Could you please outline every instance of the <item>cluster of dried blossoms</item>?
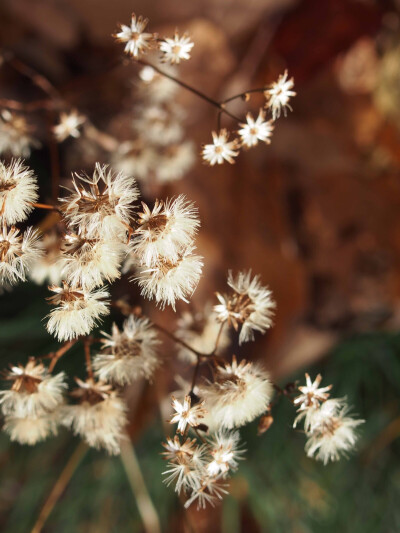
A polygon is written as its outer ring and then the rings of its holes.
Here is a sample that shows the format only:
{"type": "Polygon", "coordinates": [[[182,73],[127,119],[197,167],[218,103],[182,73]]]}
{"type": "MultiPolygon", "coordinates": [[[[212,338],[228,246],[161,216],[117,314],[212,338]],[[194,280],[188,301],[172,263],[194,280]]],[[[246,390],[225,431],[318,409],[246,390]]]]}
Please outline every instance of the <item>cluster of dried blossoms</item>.
{"type": "MultiPolygon", "coordinates": [[[[101,339],[90,335],[109,312],[112,301],[109,285],[125,274],[138,284],[142,295],[162,308],[169,304],[175,311],[176,301],[188,302],[201,278],[203,259],[196,253],[195,238],[200,225],[196,207],[182,195],[139,207],[139,192],[135,178],[144,181],[152,174],[161,182],[181,177],[193,162],[193,147],[184,140],[179,118],[182,112],[173,102],[176,86],[182,85],[236,120],[225,105],[242,94],[218,103],[176,79],[172,70],[165,71],[140,59],[150,49],[161,55],[161,62],[170,63],[169,69],[189,58],[193,45],[187,34],[159,40],[156,34],[145,32],[147,20],[133,16],[130,26],[122,26],[115,38],[124,43],[126,52],[141,64],[139,92],[148,104],[137,111],[132,131],[138,136],[119,147],[115,140],[101,134],[102,141],[116,149],[112,159],[116,172],[105,164],[97,163],[92,174],[73,174],[71,185],[56,206],[38,204],[37,178],[21,159],[0,164],[0,285],[6,290],[29,277],[38,283],[50,283],[52,309],[47,318],[47,331],[63,343],[57,351],[44,357],[51,359],[47,367],[41,359],[30,358],[26,365],[14,365],[4,376],[9,385],[0,392],[0,406],[5,419],[4,429],[13,441],[33,445],[56,433],[61,425],[70,429],[90,446],[118,455],[128,417],[123,388],[141,380],[151,380],[160,362],[160,331],[176,342],[179,356],[194,368],[191,384],[179,378],[180,390],[173,396],[171,423],[177,425],[177,435],[166,440],[164,456],[168,463],[164,480],[187,498],[184,506],[213,504],[227,492],[227,480],[244,455],[238,428],[261,416],[261,434],[272,421],[274,387],[262,365],[233,357],[227,363],[222,354],[229,348],[232,332],[237,332],[239,345],[253,340],[256,332],[263,334],[271,327],[275,306],[271,292],[251,271],[229,272],[227,293],[217,293],[217,302],[208,302],[200,313],[183,312],[177,321],[175,333],[153,323],[133,307],[121,328],[114,323],[110,333],[101,332],[101,339]],[[75,378],[76,386],[67,396],[67,375],[53,372],[58,360],[78,341],[83,343],[87,379],[75,378]],[[25,222],[34,207],[54,210],[56,222],[42,235],[30,227],[23,232],[14,225],[25,222]]],[[[329,399],[329,387],[319,388],[320,376],[312,383],[307,374],[307,383],[293,400],[299,411],[294,424],[304,421],[307,454],[326,463],[351,450],[356,442],[356,428],[362,421],[348,417],[344,400],[329,399]]],[[[294,82],[284,73],[275,84],[258,90],[266,95],[266,108],[273,118],[266,121],[266,111],[260,110],[257,120],[248,113],[245,124],[238,121],[238,139],[229,142],[226,129],[213,134],[214,144],[205,146],[202,157],[212,165],[234,160],[240,147],[254,147],[259,141],[269,143],[275,120],[288,109],[294,82]]],[[[0,117],[0,152],[26,157],[37,143],[25,118],[4,110],[0,117]]],[[[98,138],[99,133],[85,116],[74,109],[62,112],[52,132],[58,142],[83,135],[98,138]]]]}

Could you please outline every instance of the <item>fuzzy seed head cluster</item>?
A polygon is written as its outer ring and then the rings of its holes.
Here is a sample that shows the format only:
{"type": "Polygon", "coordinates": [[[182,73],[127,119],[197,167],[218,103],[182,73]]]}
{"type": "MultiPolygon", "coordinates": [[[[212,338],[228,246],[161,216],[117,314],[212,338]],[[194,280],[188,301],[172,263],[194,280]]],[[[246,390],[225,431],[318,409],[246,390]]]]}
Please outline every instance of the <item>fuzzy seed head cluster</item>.
{"type": "Polygon", "coordinates": [[[287,109],[292,110],[292,109],[289,103],[291,98],[297,94],[292,90],[294,86],[294,82],[293,78],[288,79],[288,73],[287,70],[280,76],[276,82],[272,83],[270,87],[263,92],[267,100],[265,106],[269,110],[271,111],[273,120],[279,119],[282,112],[286,117],[287,109]]]}
{"type": "Polygon", "coordinates": [[[247,113],[246,118],[246,123],[240,124],[241,128],[238,132],[239,133],[242,145],[248,147],[252,147],[257,145],[259,141],[269,144],[271,143],[271,138],[274,127],[272,121],[265,121],[265,110],[260,109],[257,119],[254,119],[251,113],[247,113]]]}
{"type": "Polygon", "coordinates": [[[4,224],[11,225],[25,220],[33,209],[33,204],[38,200],[37,183],[36,178],[32,170],[27,167],[21,159],[15,159],[8,165],[0,161],[0,221],[4,224]]]}
{"type": "Polygon", "coordinates": [[[259,276],[252,276],[251,270],[247,271],[240,271],[235,278],[231,270],[228,274],[228,285],[234,292],[226,296],[217,293],[219,304],[213,308],[220,322],[226,322],[238,332],[240,329],[239,340],[239,344],[253,340],[255,331],[263,333],[272,326],[272,319],[275,307],[275,303],[272,298],[272,293],[268,288],[261,285],[259,276]]]}
{"type": "Polygon", "coordinates": [[[191,404],[191,396],[186,396],[183,404],[173,397],[173,404],[176,414],[169,423],[177,423],[177,433],[182,436],[175,435],[174,439],[167,438],[167,442],[163,444],[165,450],[162,455],[168,462],[167,467],[164,472],[166,485],[175,484],[175,491],[179,494],[183,493],[187,499],[185,504],[186,508],[196,502],[198,509],[205,508],[207,504],[213,505],[227,493],[226,480],[232,472],[237,470],[239,460],[243,459],[244,451],[241,447],[239,433],[235,431],[220,430],[206,439],[202,439],[202,443],[187,436],[188,429],[196,428],[204,413],[203,402],[191,404]]]}
{"type": "Polygon", "coordinates": [[[138,197],[138,191],[135,179],[122,173],[115,174],[108,166],[97,163],[93,175],[75,175],[72,181],[74,189],[69,191],[69,195],[61,199],[64,216],[72,228],[76,227],[89,238],[102,236],[106,238],[114,236],[126,231],[129,226],[134,203],[138,197]]]}
{"type": "Polygon", "coordinates": [[[294,428],[302,420],[307,438],[305,449],[308,456],[326,464],[331,461],[338,461],[341,456],[345,456],[354,449],[358,438],[357,429],[364,421],[353,417],[349,415],[349,408],[344,399],[329,398],[330,386],[320,388],[319,385],[322,379],[319,374],[313,383],[306,373],[306,386],[299,386],[298,389],[301,394],[294,400],[294,404],[298,406],[298,414],[294,423],[294,428]]]}
{"type": "Polygon", "coordinates": [[[190,59],[190,53],[194,45],[186,33],[181,36],[180,37],[177,31],[176,31],[173,38],[165,38],[160,42],[159,48],[162,53],[162,61],[167,62],[171,64],[179,64],[182,60],[186,60],[190,59]]]}
{"type": "Polygon", "coordinates": [[[88,445],[97,449],[104,449],[111,455],[116,455],[120,453],[120,444],[124,434],[124,429],[127,423],[126,414],[126,404],[112,388],[112,386],[101,382],[97,382],[89,377],[86,381],[76,380],[78,387],[71,393],[79,402],[74,405],[66,405],[63,410],[62,423],[67,427],[71,428],[74,434],[80,436],[88,445]]]}
{"type": "Polygon", "coordinates": [[[26,120],[24,116],[6,110],[0,111],[0,154],[10,154],[10,156],[28,158],[31,153],[31,148],[40,146],[39,142],[32,136],[33,128],[26,120]]]}
{"type": "Polygon", "coordinates": [[[33,263],[43,255],[42,245],[38,232],[32,228],[28,228],[23,234],[13,226],[9,228],[4,225],[0,232],[0,285],[6,285],[8,284],[13,285],[20,281],[25,281],[28,272],[33,263]]]}
{"type": "Polygon", "coordinates": [[[32,445],[56,433],[59,422],[59,411],[64,402],[64,396],[66,388],[65,374],[61,372],[53,376],[48,371],[44,365],[30,360],[25,366],[20,365],[12,367],[4,378],[12,384],[9,389],[0,391],[0,402],[1,410],[5,418],[4,430],[10,435],[11,440],[24,444],[32,445]]]}
{"type": "Polygon", "coordinates": [[[134,254],[139,264],[136,278],[144,296],[153,299],[163,307],[167,304],[175,308],[176,300],[187,301],[187,297],[193,293],[201,276],[203,262],[201,257],[194,253],[194,239],[200,224],[198,219],[197,210],[192,203],[188,202],[184,196],[180,195],[175,199],[163,202],[157,201],[152,211],[147,205],[143,203],[143,212],[139,215],[137,228],[132,241],[134,254]]]}
{"type": "Polygon", "coordinates": [[[64,112],[60,113],[59,122],[53,129],[53,132],[58,142],[62,142],[70,137],[79,138],[81,134],[80,127],[85,123],[86,119],[84,116],[79,114],[77,110],[73,110],[69,112],[64,112]]]}
{"type": "Polygon", "coordinates": [[[205,404],[208,414],[204,423],[211,428],[222,428],[231,429],[242,426],[250,422],[267,410],[273,394],[273,387],[269,379],[269,375],[260,365],[243,360],[238,364],[234,356],[231,364],[220,365],[216,367],[214,381],[205,383],[200,389],[199,395],[205,400],[205,404]]]}
{"type": "Polygon", "coordinates": [[[171,64],[179,64],[182,60],[186,60],[190,59],[190,53],[194,45],[186,33],[180,36],[177,30],[172,38],[166,37],[161,40],[157,38],[157,34],[145,32],[149,20],[134,14],[133,13],[130,26],[120,25],[120,31],[114,36],[118,41],[125,44],[125,53],[129,54],[135,59],[137,59],[151,49],[158,48],[161,53],[161,61],[171,64]]]}
{"type": "Polygon", "coordinates": [[[82,335],[88,335],[91,331],[98,323],[102,316],[109,314],[108,304],[109,294],[104,288],[94,290],[90,290],[77,286],[73,286],[64,281],[62,286],[50,286],[49,290],[55,294],[48,299],[50,304],[57,306],[52,309],[48,316],[47,329],[50,334],[54,334],[60,342],[74,339],[82,335]]]}
{"type": "Polygon", "coordinates": [[[214,131],[212,133],[213,143],[205,145],[202,152],[203,160],[211,166],[218,164],[222,164],[226,161],[232,164],[234,163],[234,158],[238,156],[239,152],[238,150],[239,144],[237,138],[229,142],[229,132],[225,129],[221,129],[218,133],[214,131]]]}
{"type": "Polygon", "coordinates": [[[93,365],[96,375],[100,381],[115,383],[120,386],[128,385],[141,378],[150,379],[159,364],[158,350],[159,340],[156,331],[148,319],[140,318],[130,315],[123,325],[123,329],[119,330],[117,325],[113,323],[111,335],[103,332],[104,337],[102,338],[103,348],[102,352],[96,355],[93,361],[93,365]]]}

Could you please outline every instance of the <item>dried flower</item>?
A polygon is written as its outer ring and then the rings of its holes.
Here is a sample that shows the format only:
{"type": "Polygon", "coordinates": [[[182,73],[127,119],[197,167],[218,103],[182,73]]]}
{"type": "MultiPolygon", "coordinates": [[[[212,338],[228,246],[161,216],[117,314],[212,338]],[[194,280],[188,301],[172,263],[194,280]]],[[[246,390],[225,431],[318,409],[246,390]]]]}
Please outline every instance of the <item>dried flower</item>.
{"type": "Polygon", "coordinates": [[[240,328],[239,345],[250,340],[254,340],[254,330],[263,333],[272,326],[272,321],[273,311],[275,307],[275,303],[272,299],[272,293],[268,288],[261,285],[259,276],[252,277],[251,269],[250,271],[241,271],[235,278],[230,270],[228,274],[228,285],[233,289],[234,293],[227,296],[217,293],[217,297],[220,303],[214,307],[214,311],[217,313],[219,321],[223,322],[227,321],[229,325],[233,326],[236,331],[240,328]]]}
{"type": "Polygon", "coordinates": [[[29,158],[31,151],[31,147],[39,147],[40,143],[35,139],[31,135],[33,128],[26,120],[24,116],[3,109],[0,113],[0,154],[7,153],[13,155],[11,156],[29,158]]]}
{"type": "Polygon", "coordinates": [[[42,245],[37,231],[29,228],[22,234],[14,227],[8,228],[5,225],[0,232],[0,284],[14,284],[20,281],[25,281],[27,272],[34,261],[43,255],[42,245]]]}
{"type": "Polygon", "coordinates": [[[211,477],[207,477],[203,482],[200,488],[194,490],[190,498],[186,501],[185,506],[186,510],[193,503],[197,500],[197,509],[205,509],[207,504],[214,506],[217,501],[223,499],[223,495],[228,494],[226,489],[227,485],[222,482],[217,478],[211,477]]]}
{"type": "Polygon", "coordinates": [[[259,140],[267,144],[271,143],[270,139],[274,128],[272,121],[265,121],[265,112],[260,108],[259,115],[255,121],[251,113],[247,113],[246,118],[246,124],[240,124],[241,128],[238,132],[241,138],[242,144],[248,147],[256,146],[259,140]]]}
{"type": "Polygon", "coordinates": [[[292,109],[289,103],[291,97],[296,96],[295,92],[291,90],[294,86],[294,82],[293,78],[287,80],[288,74],[287,70],[285,70],[284,74],[279,76],[278,80],[271,84],[270,88],[264,91],[264,94],[267,100],[265,107],[271,110],[273,121],[280,117],[282,110],[285,117],[287,108],[292,109]]]}
{"type": "Polygon", "coordinates": [[[84,382],[78,379],[76,379],[79,388],[72,392],[72,395],[79,399],[79,404],[65,406],[63,410],[63,416],[62,423],[73,430],[74,434],[79,436],[90,446],[99,449],[104,448],[110,455],[116,455],[120,453],[120,442],[123,437],[123,430],[127,422],[126,417],[126,406],[124,402],[110,386],[103,383],[88,379],[84,382]]]}
{"type": "Polygon", "coordinates": [[[168,463],[167,468],[163,475],[167,476],[164,481],[168,486],[173,482],[177,483],[175,489],[179,495],[183,489],[184,492],[195,490],[200,488],[205,474],[205,468],[204,455],[206,451],[205,446],[198,446],[195,441],[186,440],[181,446],[177,440],[172,441],[169,438],[168,444],[163,446],[168,450],[164,455],[171,460],[168,463]]]}
{"type": "Polygon", "coordinates": [[[105,238],[115,238],[116,235],[120,236],[121,232],[126,232],[129,227],[133,202],[139,197],[135,179],[120,173],[116,174],[105,165],[97,163],[92,177],[84,175],[75,175],[72,181],[75,190],[69,190],[70,196],[60,199],[63,204],[64,216],[71,225],[79,228],[87,237],[92,238],[100,237],[105,238]]]}
{"type": "Polygon", "coordinates": [[[10,371],[6,374],[6,379],[12,381],[12,386],[10,390],[0,391],[0,402],[3,415],[19,418],[37,417],[46,415],[54,411],[58,406],[62,404],[66,387],[65,378],[65,374],[62,372],[54,376],[49,373],[42,363],[38,363],[31,359],[25,366],[20,365],[12,367],[10,371]]]}
{"type": "Polygon", "coordinates": [[[73,110],[68,113],[64,112],[60,113],[60,122],[53,129],[54,134],[58,142],[62,142],[69,137],[78,138],[80,137],[80,132],[79,127],[85,122],[86,118],[82,115],[81,115],[75,110],[73,110]]]}
{"type": "Polygon", "coordinates": [[[204,399],[209,416],[205,417],[204,423],[211,428],[223,428],[230,429],[241,426],[252,421],[266,410],[272,398],[273,388],[266,371],[258,365],[242,360],[238,365],[234,356],[231,364],[227,363],[223,366],[217,366],[215,374],[215,381],[207,383],[200,388],[200,396],[204,399]]]}
{"type": "Polygon", "coordinates": [[[34,445],[50,436],[54,436],[58,433],[59,417],[58,411],[48,415],[37,417],[26,417],[22,418],[6,415],[3,428],[5,432],[9,434],[11,441],[15,441],[23,445],[34,445]]]}
{"type": "Polygon", "coordinates": [[[148,19],[144,19],[142,16],[136,17],[136,15],[132,13],[131,26],[120,25],[120,31],[115,36],[118,42],[126,43],[124,51],[128,54],[132,55],[136,60],[139,56],[139,54],[145,52],[150,48],[154,38],[154,34],[143,32],[148,23],[148,19]]]}
{"type": "Polygon", "coordinates": [[[232,164],[234,163],[234,158],[240,153],[237,151],[238,145],[237,138],[232,141],[228,142],[229,134],[226,129],[222,129],[218,134],[216,132],[212,131],[213,144],[205,145],[202,152],[203,159],[212,166],[216,164],[222,164],[226,161],[232,164]]]}
{"type": "Polygon", "coordinates": [[[120,277],[120,271],[121,263],[127,251],[127,245],[116,239],[106,238],[90,239],[78,234],[69,233],[65,237],[63,254],[59,259],[63,277],[73,286],[80,286],[87,289],[91,289],[103,285],[105,281],[111,282],[120,277]]]}
{"type": "Polygon", "coordinates": [[[164,54],[162,60],[168,62],[172,64],[179,64],[182,59],[186,60],[190,59],[190,52],[194,45],[191,41],[187,34],[184,34],[180,37],[177,31],[175,31],[174,38],[165,38],[160,42],[159,47],[160,51],[164,54]]]}
{"type": "Polygon", "coordinates": [[[37,180],[32,170],[25,166],[23,160],[12,160],[10,164],[6,165],[0,161],[0,220],[5,224],[14,224],[25,220],[30,212],[33,210],[33,204],[38,200],[37,185],[37,180]]]}
{"type": "Polygon", "coordinates": [[[181,300],[188,302],[187,297],[191,296],[196,288],[201,275],[203,263],[201,256],[192,254],[194,248],[190,247],[180,255],[176,261],[161,261],[151,268],[143,267],[135,278],[138,282],[141,289],[141,294],[149,299],[153,299],[164,308],[166,304],[171,305],[175,311],[175,300],[181,300]]]}
{"type": "Polygon", "coordinates": [[[172,405],[176,413],[169,421],[172,424],[178,423],[177,431],[182,435],[185,433],[187,426],[193,427],[197,427],[201,423],[200,421],[204,416],[206,412],[204,408],[204,401],[191,406],[191,397],[188,395],[186,395],[183,404],[173,397],[172,398],[172,405]]]}
{"type": "Polygon", "coordinates": [[[96,355],[93,362],[93,366],[96,374],[101,381],[111,381],[119,385],[124,385],[129,384],[141,377],[149,379],[160,362],[157,355],[157,349],[159,341],[155,330],[148,319],[140,318],[130,315],[128,319],[124,322],[122,332],[114,323],[112,327],[112,334],[110,335],[103,332],[105,336],[102,340],[104,347],[104,353],[96,355]]]}
{"type": "Polygon", "coordinates": [[[161,260],[167,260],[172,262],[176,262],[183,250],[192,244],[195,235],[200,224],[197,210],[192,203],[187,201],[183,194],[174,199],[163,201],[156,201],[152,212],[147,205],[142,202],[143,212],[139,214],[139,225],[135,232],[135,236],[133,240],[133,250],[140,259],[141,263],[147,266],[154,266],[161,260]]]}
{"type": "Polygon", "coordinates": [[[209,441],[210,451],[213,460],[207,465],[207,471],[210,476],[213,477],[221,475],[226,477],[229,471],[230,470],[235,471],[238,466],[238,460],[243,459],[244,450],[240,449],[239,446],[240,436],[238,431],[230,432],[222,429],[215,434],[209,441]]]}
{"type": "Polygon", "coordinates": [[[308,373],[305,374],[306,380],[306,386],[299,386],[298,389],[301,393],[299,396],[294,399],[294,405],[298,406],[299,412],[310,407],[318,407],[320,404],[328,399],[329,395],[328,391],[332,389],[332,385],[321,388],[319,386],[322,380],[322,376],[319,373],[313,383],[308,373]]]}
{"type": "Polygon", "coordinates": [[[50,303],[57,305],[48,316],[47,328],[48,332],[55,335],[59,341],[71,340],[81,335],[88,335],[102,316],[109,313],[107,298],[109,297],[109,293],[105,289],[93,290],[88,290],[81,287],[73,286],[64,281],[62,287],[54,286],[50,286],[49,289],[56,294],[49,298],[50,303]]]}
{"type": "Polygon", "coordinates": [[[355,429],[365,421],[355,419],[347,415],[349,409],[343,400],[334,400],[326,400],[319,408],[312,409],[313,415],[309,422],[307,433],[308,438],[305,449],[307,453],[308,457],[313,457],[317,460],[322,461],[325,465],[330,461],[335,461],[339,460],[341,455],[345,455],[354,448],[357,440],[357,435],[355,429]]]}

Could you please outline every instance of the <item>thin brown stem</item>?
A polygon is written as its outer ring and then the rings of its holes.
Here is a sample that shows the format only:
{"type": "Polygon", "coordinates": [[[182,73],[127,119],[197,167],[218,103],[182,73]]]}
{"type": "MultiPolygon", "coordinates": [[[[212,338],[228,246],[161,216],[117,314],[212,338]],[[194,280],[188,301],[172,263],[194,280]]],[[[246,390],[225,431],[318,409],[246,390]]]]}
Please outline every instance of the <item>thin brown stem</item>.
{"type": "Polygon", "coordinates": [[[54,210],[58,211],[59,210],[58,207],[49,204],[37,203],[30,202],[31,205],[36,208],[50,210],[54,210]]]}
{"type": "Polygon", "coordinates": [[[51,360],[48,371],[51,373],[55,366],[58,361],[70,348],[76,344],[77,340],[75,340],[77,339],[66,342],[59,350],[48,355],[48,357],[51,357],[51,360]]]}
{"type": "Polygon", "coordinates": [[[121,460],[125,470],[130,485],[135,498],[138,509],[143,522],[144,530],[148,533],[161,533],[161,528],[159,519],[154,505],[151,499],[146,486],[134,448],[128,437],[128,438],[122,441],[121,446],[121,460]]]}
{"type": "Polygon", "coordinates": [[[40,533],[43,527],[57,502],[71,479],[73,474],[86,453],[88,448],[82,441],[77,447],[68,461],[57,480],[41,510],[38,518],[30,533],[40,533]]]}
{"type": "Polygon", "coordinates": [[[197,357],[197,361],[194,370],[191,385],[190,393],[193,393],[195,387],[200,367],[201,359],[200,357],[197,357]]]}
{"type": "Polygon", "coordinates": [[[85,360],[87,373],[89,378],[93,379],[94,375],[92,365],[90,351],[91,340],[87,337],[83,339],[84,346],[85,360]]]}
{"type": "Polygon", "coordinates": [[[268,88],[265,87],[261,88],[257,88],[248,90],[238,94],[232,96],[224,100],[221,104],[223,105],[235,100],[241,98],[244,100],[247,100],[247,95],[251,94],[252,93],[259,93],[263,92],[268,88]]]}
{"type": "Polygon", "coordinates": [[[181,345],[193,353],[199,358],[203,357],[207,357],[208,355],[200,352],[196,350],[185,342],[177,337],[172,333],[168,330],[162,326],[156,323],[152,322],[153,326],[165,335],[167,336],[175,342],[181,345]]]}
{"type": "Polygon", "coordinates": [[[42,99],[27,103],[20,102],[12,99],[0,98],[0,107],[15,111],[26,113],[37,112],[35,111],[46,109],[53,109],[57,107],[53,101],[49,99],[42,99]]]}
{"type": "Polygon", "coordinates": [[[173,81],[182,87],[211,105],[219,109],[221,113],[223,113],[230,117],[236,121],[240,122],[241,119],[227,110],[226,110],[223,102],[221,103],[215,100],[197,89],[182,81],[178,79],[154,65],[144,60],[139,59],[137,62],[145,66],[149,66],[161,75],[173,81]]]}

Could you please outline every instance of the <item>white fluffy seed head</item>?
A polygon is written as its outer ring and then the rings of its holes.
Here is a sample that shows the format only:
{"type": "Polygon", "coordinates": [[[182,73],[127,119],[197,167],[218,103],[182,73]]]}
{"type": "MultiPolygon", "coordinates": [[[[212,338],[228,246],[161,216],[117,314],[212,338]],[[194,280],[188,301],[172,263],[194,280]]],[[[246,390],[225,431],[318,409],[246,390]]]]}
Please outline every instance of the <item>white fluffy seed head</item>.
{"type": "Polygon", "coordinates": [[[228,429],[245,425],[266,411],[273,394],[273,387],[265,370],[258,365],[242,360],[238,365],[234,356],[232,363],[217,367],[214,382],[208,382],[199,389],[199,394],[205,401],[205,407],[208,413],[203,422],[212,430],[220,427],[228,429]]]}
{"type": "Polygon", "coordinates": [[[9,435],[11,440],[23,445],[33,445],[46,439],[47,437],[56,435],[58,431],[59,419],[58,411],[53,413],[35,418],[31,417],[20,418],[11,416],[6,416],[4,422],[3,430],[9,435]]]}
{"type": "Polygon", "coordinates": [[[160,260],[176,262],[183,250],[192,244],[200,223],[198,219],[198,212],[193,203],[188,202],[183,194],[176,198],[164,201],[157,201],[152,210],[143,202],[143,211],[139,216],[139,225],[135,232],[133,240],[133,249],[142,264],[149,267],[155,266],[160,260]]]}
{"type": "Polygon", "coordinates": [[[41,145],[32,135],[34,128],[28,123],[23,115],[11,112],[7,110],[3,110],[0,114],[0,154],[6,153],[16,157],[20,157],[29,158],[31,151],[31,147],[37,147],[41,145]]]}
{"type": "Polygon", "coordinates": [[[156,332],[148,319],[131,316],[124,322],[122,332],[114,323],[111,335],[103,332],[104,337],[102,341],[104,348],[102,353],[96,355],[93,361],[93,367],[98,378],[103,381],[110,381],[122,386],[129,384],[142,377],[148,379],[150,379],[159,363],[159,359],[157,353],[157,349],[160,342],[156,332]]]}
{"type": "Polygon", "coordinates": [[[232,141],[228,141],[229,135],[228,131],[226,129],[222,129],[219,133],[212,131],[213,142],[212,144],[208,144],[204,146],[202,153],[203,160],[211,166],[218,164],[222,164],[226,161],[232,164],[236,161],[233,159],[239,155],[237,138],[232,141]]]}
{"type": "Polygon", "coordinates": [[[271,138],[274,127],[272,121],[265,121],[265,110],[260,109],[257,119],[254,119],[251,113],[246,114],[246,124],[240,124],[241,128],[238,132],[240,136],[242,144],[247,147],[252,147],[257,145],[259,141],[269,144],[271,143],[270,137],[271,138]]]}
{"type": "Polygon", "coordinates": [[[163,55],[161,60],[173,64],[179,64],[182,60],[186,60],[190,59],[190,52],[194,45],[191,41],[187,34],[183,34],[181,37],[176,31],[173,38],[164,38],[159,44],[159,48],[163,55]]]}
{"type": "Polygon", "coordinates": [[[213,308],[217,315],[221,323],[227,321],[236,331],[240,329],[239,344],[249,341],[254,340],[254,332],[257,331],[263,333],[272,326],[272,319],[276,305],[272,298],[272,293],[268,288],[261,285],[259,276],[252,277],[252,271],[240,271],[235,278],[230,270],[228,276],[228,284],[234,292],[229,295],[221,295],[217,293],[217,297],[220,303],[213,308]]]}
{"type": "Polygon", "coordinates": [[[150,299],[154,299],[163,309],[167,303],[175,310],[175,304],[177,300],[182,300],[188,302],[187,298],[191,296],[196,288],[202,272],[203,261],[201,257],[192,253],[194,248],[190,247],[178,258],[177,262],[161,261],[151,268],[142,267],[135,278],[140,286],[142,295],[150,299]]]}
{"type": "Polygon", "coordinates": [[[1,409],[4,415],[19,418],[38,417],[46,415],[54,411],[64,400],[64,394],[67,386],[65,382],[65,374],[62,372],[53,376],[49,374],[43,364],[31,360],[24,366],[20,365],[11,368],[10,372],[6,375],[6,379],[12,382],[12,387],[8,390],[0,391],[0,399],[1,409]]]}
{"type": "Polygon", "coordinates": [[[64,281],[62,287],[54,286],[48,287],[55,295],[49,298],[50,303],[57,305],[48,316],[47,329],[49,333],[55,335],[60,342],[73,339],[83,335],[88,335],[97,324],[101,317],[109,313],[108,302],[109,294],[105,289],[89,290],[78,287],[71,286],[64,281]]]}
{"type": "Polygon", "coordinates": [[[127,244],[116,239],[89,239],[80,235],[70,233],[65,236],[64,249],[59,261],[60,266],[63,278],[67,280],[72,286],[79,286],[89,289],[103,285],[105,281],[111,282],[120,277],[121,274],[120,269],[122,261],[128,250],[127,244]]]}
{"type": "Polygon", "coordinates": [[[13,285],[19,281],[25,281],[28,272],[34,262],[43,256],[43,248],[39,233],[31,228],[29,228],[22,234],[14,227],[8,228],[4,225],[0,232],[0,284],[5,285],[9,284],[13,285]]]}
{"type": "Polygon", "coordinates": [[[84,382],[77,380],[79,387],[76,391],[73,391],[73,395],[80,399],[78,404],[65,406],[62,411],[62,423],[66,426],[71,428],[75,435],[80,436],[88,445],[97,449],[104,449],[111,455],[116,455],[120,453],[120,446],[121,440],[124,436],[124,428],[127,422],[126,415],[127,408],[125,403],[110,386],[89,379],[84,382]]]}
{"type": "Polygon", "coordinates": [[[264,91],[264,94],[266,98],[266,102],[265,107],[271,111],[273,120],[275,120],[279,118],[282,112],[286,117],[287,109],[292,109],[289,103],[291,98],[297,94],[292,90],[294,86],[294,82],[293,78],[289,79],[287,70],[285,70],[284,74],[280,75],[277,81],[271,84],[270,88],[264,91]]]}
{"type": "Polygon", "coordinates": [[[107,166],[97,163],[92,177],[85,175],[75,175],[72,181],[75,190],[69,190],[69,195],[65,198],[60,199],[66,220],[74,228],[78,228],[89,238],[123,239],[129,228],[134,204],[139,195],[135,179],[120,172],[116,174],[107,166]]]}
{"type": "Polygon", "coordinates": [[[358,437],[356,428],[365,421],[348,416],[349,409],[344,400],[331,399],[324,402],[318,407],[309,408],[308,413],[305,417],[305,428],[308,439],[305,448],[307,455],[326,464],[330,461],[338,461],[342,455],[346,456],[355,447],[358,437]]]}
{"type": "Polygon", "coordinates": [[[4,224],[11,225],[25,220],[29,214],[33,209],[33,203],[37,202],[38,196],[38,189],[36,177],[31,169],[24,165],[24,160],[14,160],[8,165],[0,161],[0,221],[4,224]]]}
{"type": "Polygon", "coordinates": [[[114,36],[118,41],[124,43],[125,47],[124,51],[136,59],[142,54],[151,48],[154,41],[154,34],[145,32],[144,31],[148,23],[148,19],[143,18],[142,16],[136,17],[136,15],[132,14],[131,22],[130,26],[120,25],[120,31],[114,36]]]}

